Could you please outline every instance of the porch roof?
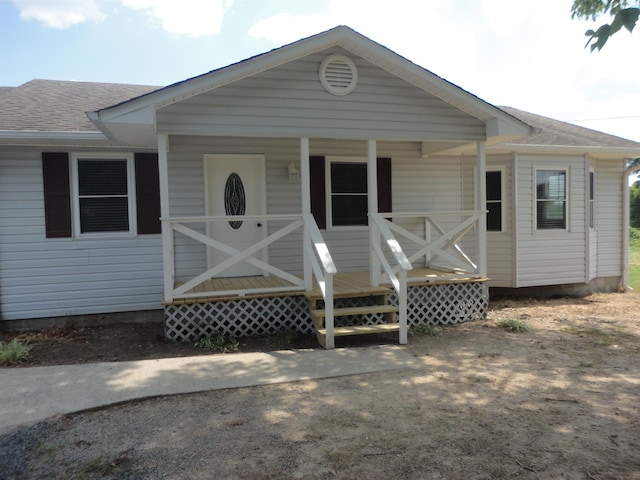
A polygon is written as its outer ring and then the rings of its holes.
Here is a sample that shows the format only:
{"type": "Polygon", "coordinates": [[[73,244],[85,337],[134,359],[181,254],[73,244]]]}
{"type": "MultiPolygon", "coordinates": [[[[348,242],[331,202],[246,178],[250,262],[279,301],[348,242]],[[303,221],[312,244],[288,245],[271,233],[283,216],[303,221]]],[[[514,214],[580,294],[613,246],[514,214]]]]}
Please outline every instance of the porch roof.
{"type": "Polygon", "coordinates": [[[466,113],[486,123],[486,136],[504,141],[528,136],[535,133],[535,129],[519,119],[479,98],[465,90],[425,69],[346,26],[340,26],[271,51],[140,96],[115,105],[88,113],[89,117],[98,128],[110,138],[138,144],[142,137],[144,145],[155,145],[155,112],[159,109],[203,93],[232,83],[318,52],[334,47],[340,47],[466,113]]]}

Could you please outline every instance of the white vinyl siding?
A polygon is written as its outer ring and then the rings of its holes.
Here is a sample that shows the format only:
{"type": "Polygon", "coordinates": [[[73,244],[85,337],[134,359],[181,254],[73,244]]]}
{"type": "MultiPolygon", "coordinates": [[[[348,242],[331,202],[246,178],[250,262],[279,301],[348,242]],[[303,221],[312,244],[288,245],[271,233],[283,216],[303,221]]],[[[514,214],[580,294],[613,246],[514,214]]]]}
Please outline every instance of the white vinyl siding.
{"type": "Polygon", "coordinates": [[[414,86],[355,56],[348,54],[356,63],[359,73],[358,85],[350,94],[338,97],[327,92],[321,85],[318,72],[320,63],[329,53],[347,53],[340,49],[330,49],[325,52],[309,56],[184,100],[178,103],[157,110],[158,132],[173,134],[200,134],[224,136],[308,137],[404,140],[472,141],[485,139],[484,123],[414,86]]]}
{"type": "Polygon", "coordinates": [[[624,170],[624,164],[622,160],[609,160],[597,159],[596,164],[596,224],[595,232],[597,244],[597,277],[616,277],[622,275],[622,238],[623,232],[622,204],[623,200],[622,177],[624,170]]]}
{"type": "Polygon", "coordinates": [[[585,241],[586,215],[584,198],[586,186],[585,182],[587,174],[584,167],[584,156],[554,156],[518,155],[517,189],[518,261],[517,269],[518,273],[517,287],[578,283],[586,282],[586,248],[585,241]],[[540,170],[567,170],[567,223],[565,230],[536,230],[536,173],[540,170]]]}
{"type": "Polygon", "coordinates": [[[22,150],[1,153],[0,158],[0,319],[7,320],[101,313],[135,311],[159,309],[162,295],[162,263],[160,235],[146,235],[138,237],[110,238],[45,239],[41,151],[22,150]]]}

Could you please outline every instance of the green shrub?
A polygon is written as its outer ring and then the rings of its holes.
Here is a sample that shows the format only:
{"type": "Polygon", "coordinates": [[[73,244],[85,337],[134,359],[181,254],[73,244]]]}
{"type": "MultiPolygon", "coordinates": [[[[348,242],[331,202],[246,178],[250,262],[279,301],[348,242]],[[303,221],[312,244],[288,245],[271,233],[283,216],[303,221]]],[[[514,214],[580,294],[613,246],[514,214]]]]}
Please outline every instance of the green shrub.
{"type": "Polygon", "coordinates": [[[9,342],[0,342],[0,364],[10,364],[22,362],[27,360],[31,357],[32,346],[27,344],[22,343],[14,339],[9,342]]]}
{"type": "Polygon", "coordinates": [[[194,346],[223,353],[227,353],[233,351],[237,351],[239,347],[239,343],[237,339],[222,333],[215,332],[211,335],[200,339],[194,346]]]}
{"type": "Polygon", "coordinates": [[[500,319],[495,322],[497,326],[511,332],[518,333],[522,333],[527,332],[531,329],[525,322],[514,319],[508,318],[506,319],[500,319]]]}

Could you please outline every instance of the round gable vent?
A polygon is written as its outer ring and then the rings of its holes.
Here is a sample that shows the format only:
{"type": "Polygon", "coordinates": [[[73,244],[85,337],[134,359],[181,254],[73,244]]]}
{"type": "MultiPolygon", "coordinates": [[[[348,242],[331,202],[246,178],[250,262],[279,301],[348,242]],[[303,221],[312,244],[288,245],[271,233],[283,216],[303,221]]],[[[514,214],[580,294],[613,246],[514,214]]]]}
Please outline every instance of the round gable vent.
{"type": "Polygon", "coordinates": [[[348,57],[341,54],[332,54],[325,58],[321,64],[319,74],[321,83],[328,92],[334,95],[340,96],[347,95],[355,89],[358,79],[358,74],[356,64],[348,57]]]}

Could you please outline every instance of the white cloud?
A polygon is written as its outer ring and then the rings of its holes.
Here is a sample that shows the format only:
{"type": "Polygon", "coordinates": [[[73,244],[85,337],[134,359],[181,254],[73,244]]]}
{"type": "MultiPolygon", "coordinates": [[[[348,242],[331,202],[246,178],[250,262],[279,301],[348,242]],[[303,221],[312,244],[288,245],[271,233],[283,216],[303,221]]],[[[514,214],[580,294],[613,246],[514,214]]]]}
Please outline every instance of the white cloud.
{"type": "Polygon", "coordinates": [[[60,29],[64,29],[87,21],[102,21],[105,17],[96,0],[11,0],[18,9],[20,13],[20,18],[27,21],[32,20],[38,21],[48,27],[60,29]]]}
{"type": "Polygon", "coordinates": [[[279,45],[287,44],[311,35],[328,29],[334,26],[330,17],[325,15],[291,15],[286,13],[282,13],[260,20],[252,25],[248,33],[252,38],[265,39],[279,45]]]}
{"type": "Polygon", "coordinates": [[[216,34],[220,32],[225,11],[231,6],[232,1],[228,0],[122,0],[123,6],[137,10],[145,10],[153,17],[161,22],[163,29],[172,33],[196,37],[216,34]]]}

